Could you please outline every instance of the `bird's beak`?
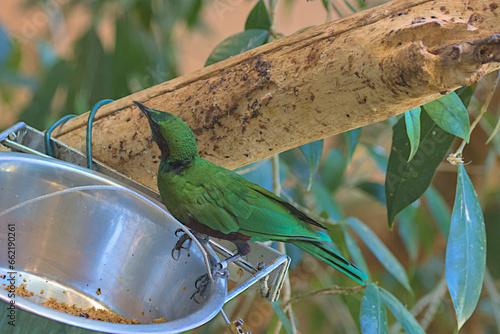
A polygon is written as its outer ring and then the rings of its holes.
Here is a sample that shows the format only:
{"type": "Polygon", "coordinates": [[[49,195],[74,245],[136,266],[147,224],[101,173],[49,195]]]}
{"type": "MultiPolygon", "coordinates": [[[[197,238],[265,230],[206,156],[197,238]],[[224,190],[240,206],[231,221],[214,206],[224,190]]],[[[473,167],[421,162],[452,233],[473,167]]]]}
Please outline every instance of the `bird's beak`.
{"type": "Polygon", "coordinates": [[[132,102],[145,114],[145,116],[148,118],[149,122],[153,122],[152,121],[150,114],[151,109],[146,106],[143,104],[139,102],[135,101],[132,102]]]}
{"type": "Polygon", "coordinates": [[[164,113],[150,108],[139,102],[133,101],[136,106],[144,113],[149,122],[150,128],[154,139],[161,151],[161,155],[162,159],[167,159],[170,153],[168,145],[160,130],[160,126],[158,122],[159,116],[164,113]]]}

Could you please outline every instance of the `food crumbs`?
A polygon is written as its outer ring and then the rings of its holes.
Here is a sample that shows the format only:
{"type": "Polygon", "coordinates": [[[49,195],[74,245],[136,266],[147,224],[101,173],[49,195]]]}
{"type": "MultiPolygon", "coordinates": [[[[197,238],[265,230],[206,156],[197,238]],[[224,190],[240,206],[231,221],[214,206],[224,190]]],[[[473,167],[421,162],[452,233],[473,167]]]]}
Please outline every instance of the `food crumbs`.
{"type": "Polygon", "coordinates": [[[187,288],[188,287],[184,286],[183,285],[182,290],[186,290],[187,288]]]}
{"type": "Polygon", "coordinates": [[[117,278],[122,279],[122,277],[120,276],[117,278]]]}
{"type": "Polygon", "coordinates": [[[152,299],[152,297],[149,297],[148,301],[151,301],[152,299]]]}
{"type": "Polygon", "coordinates": [[[101,289],[99,288],[97,288],[96,293],[97,295],[101,295],[101,289]]]}
{"type": "Polygon", "coordinates": [[[155,325],[157,323],[163,323],[168,321],[164,318],[157,318],[159,319],[155,319],[154,321],[155,325]]]}
{"type": "MultiPolygon", "coordinates": [[[[141,324],[138,320],[126,318],[119,314],[115,314],[111,312],[93,307],[86,309],[78,308],[75,304],[71,305],[62,302],[58,302],[56,298],[51,297],[40,305],[72,315],[90,319],[123,324],[141,324]]],[[[14,293],[21,297],[28,298],[35,295],[34,293],[26,289],[26,284],[23,283],[15,289],[14,293]]],[[[163,323],[169,321],[163,317],[161,318],[154,319],[152,323],[163,323]]],[[[100,295],[100,288],[98,288],[96,292],[100,295]]],[[[141,315],[143,316],[146,311],[142,310],[141,315]]],[[[41,290],[40,294],[44,294],[44,290],[41,290]]],[[[10,286],[3,289],[9,290],[10,286]]],[[[2,286],[6,286],[5,282],[2,286]]],[[[159,310],[157,306],[155,310],[159,310]]]]}
{"type": "Polygon", "coordinates": [[[115,314],[105,310],[101,309],[97,309],[93,307],[86,309],[78,308],[75,304],[71,305],[71,306],[63,302],[58,302],[56,298],[50,298],[50,299],[42,303],[42,306],[48,307],[65,313],[84,318],[103,321],[115,323],[126,324],[140,324],[139,320],[125,318],[119,314],[115,314]]]}
{"type": "Polygon", "coordinates": [[[40,294],[43,294],[44,292],[43,288],[40,292],[40,294]]]}
{"type": "MultiPolygon", "coordinates": [[[[14,289],[14,294],[17,295],[21,297],[28,298],[34,295],[34,293],[26,289],[26,284],[23,283],[14,289]]],[[[10,286],[9,286],[2,288],[8,291],[10,291],[10,286]]]]}

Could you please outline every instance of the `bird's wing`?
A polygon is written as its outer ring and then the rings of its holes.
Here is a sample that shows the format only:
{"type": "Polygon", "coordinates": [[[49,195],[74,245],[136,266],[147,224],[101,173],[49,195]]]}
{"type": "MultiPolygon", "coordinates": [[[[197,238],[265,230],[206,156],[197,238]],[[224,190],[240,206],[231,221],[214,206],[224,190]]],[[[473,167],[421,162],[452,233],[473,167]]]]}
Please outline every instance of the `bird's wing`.
{"type": "Polygon", "coordinates": [[[232,182],[231,178],[227,175],[225,170],[210,169],[207,174],[199,177],[193,177],[184,184],[183,198],[178,204],[176,211],[186,213],[193,219],[202,224],[226,234],[240,230],[240,221],[248,219],[252,212],[250,204],[245,200],[246,194],[249,190],[237,182],[232,182]]]}
{"type": "Polygon", "coordinates": [[[309,224],[324,227],[310,218],[279,197],[253,183],[246,180],[234,172],[221,168],[201,159],[196,164],[197,171],[188,178],[184,177],[182,187],[182,199],[176,203],[174,211],[190,216],[184,219],[193,219],[202,224],[226,234],[233,232],[238,232],[250,236],[256,240],[284,240],[291,239],[325,241],[331,241],[327,236],[312,229],[309,224]]]}
{"type": "Polygon", "coordinates": [[[277,195],[247,180],[243,179],[243,182],[251,189],[255,192],[260,194],[279,204],[288,210],[294,216],[300,220],[308,224],[313,225],[324,229],[328,228],[314,220],[277,195]]]}
{"type": "Polygon", "coordinates": [[[293,239],[330,241],[328,236],[313,230],[308,224],[324,227],[313,220],[279,197],[253,183],[246,180],[234,172],[219,168],[208,168],[211,163],[203,162],[208,164],[207,168],[210,172],[196,180],[192,179],[190,185],[192,189],[187,192],[190,196],[189,203],[185,209],[189,211],[190,215],[199,222],[224,233],[237,232],[251,236],[256,240],[282,240],[293,239]]]}
{"type": "Polygon", "coordinates": [[[246,198],[246,200],[253,209],[251,219],[240,222],[240,232],[246,234],[250,235],[256,239],[267,240],[269,239],[286,241],[290,239],[318,241],[332,241],[326,234],[313,230],[310,225],[315,225],[319,227],[323,227],[322,225],[313,220],[284,200],[263,188],[246,180],[242,179],[242,183],[250,190],[246,198]]]}

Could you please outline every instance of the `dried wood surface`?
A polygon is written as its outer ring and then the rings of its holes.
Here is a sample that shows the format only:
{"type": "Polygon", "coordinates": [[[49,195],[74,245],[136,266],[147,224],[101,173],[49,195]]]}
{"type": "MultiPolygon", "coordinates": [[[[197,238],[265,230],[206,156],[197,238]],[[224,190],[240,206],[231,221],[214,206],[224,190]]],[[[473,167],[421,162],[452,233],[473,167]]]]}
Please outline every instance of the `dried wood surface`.
{"type": "MultiPolygon", "coordinates": [[[[219,165],[232,169],[303,144],[386,119],[428,102],[461,86],[473,84],[486,74],[500,67],[500,8],[500,1],[457,0],[441,1],[393,1],[381,6],[289,36],[200,70],[123,98],[101,108],[95,117],[93,133],[94,157],[124,174],[156,190],[155,177],[159,160],[159,151],[154,143],[146,120],[131,101],[137,100],[153,108],[177,114],[189,124],[197,137],[199,151],[203,157],[219,165]]],[[[84,152],[87,115],[83,115],[68,122],[54,131],[53,136],[84,152]]]]}

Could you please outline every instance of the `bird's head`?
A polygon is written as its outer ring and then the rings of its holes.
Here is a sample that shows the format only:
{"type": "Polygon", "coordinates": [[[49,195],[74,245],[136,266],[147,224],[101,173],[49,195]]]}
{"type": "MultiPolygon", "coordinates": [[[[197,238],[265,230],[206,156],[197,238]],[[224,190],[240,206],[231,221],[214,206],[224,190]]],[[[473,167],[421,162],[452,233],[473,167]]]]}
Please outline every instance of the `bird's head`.
{"type": "Polygon", "coordinates": [[[175,161],[181,161],[190,160],[199,155],[196,144],[196,140],[189,126],[180,118],[172,114],[152,109],[139,102],[133,101],[137,106],[145,115],[149,122],[153,137],[160,149],[162,154],[162,161],[170,160],[175,161]]]}

